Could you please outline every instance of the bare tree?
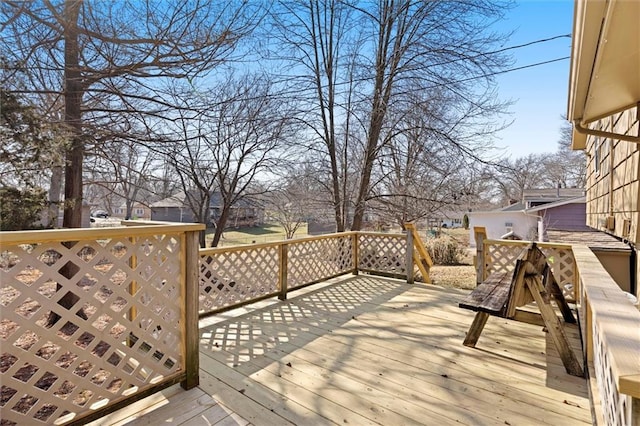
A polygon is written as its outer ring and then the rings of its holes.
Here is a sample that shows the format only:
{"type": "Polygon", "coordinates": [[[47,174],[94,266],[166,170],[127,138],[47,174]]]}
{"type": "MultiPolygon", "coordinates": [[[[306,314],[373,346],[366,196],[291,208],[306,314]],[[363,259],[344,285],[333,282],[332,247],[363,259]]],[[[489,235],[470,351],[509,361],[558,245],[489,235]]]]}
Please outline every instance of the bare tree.
{"type": "Polygon", "coordinates": [[[505,158],[497,162],[494,174],[494,180],[500,202],[505,203],[521,200],[525,189],[562,187],[567,188],[584,188],[586,176],[586,159],[583,151],[571,151],[571,137],[572,129],[569,123],[563,120],[563,126],[560,130],[560,138],[558,142],[558,150],[553,153],[530,154],[515,159],[505,158]]]}
{"type": "Polygon", "coordinates": [[[285,230],[285,239],[292,239],[295,233],[305,222],[307,217],[306,214],[307,210],[304,201],[307,189],[298,187],[295,183],[284,187],[271,192],[265,195],[265,208],[268,209],[267,216],[269,220],[274,222],[279,225],[285,230]]]}
{"type": "Polygon", "coordinates": [[[269,80],[257,75],[244,75],[236,77],[230,74],[206,90],[193,90],[190,94],[183,92],[178,96],[185,104],[184,108],[167,117],[167,129],[176,129],[173,133],[167,132],[162,138],[174,141],[167,145],[167,160],[173,164],[196,220],[216,226],[211,246],[217,246],[233,209],[242,200],[247,200],[263,190],[255,190],[257,179],[275,172],[287,162],[284,148],[294,133],[292,114],[286,103],[272,93],[272,86],[269,80]],[[220,205],[212,206],[211,202],[213,194],[220,205]]]}
{"type": "Polygon", "coordinates": [[[205,75],[228,57],[240,42],[253,28],[257,21],[259,4],[181,0],[163,3],[134,1],[102,2],[85,2],[81,0],[45,0],[29,2],[5,0],[1,3],[3,52],[7,52],[7,61],[17,72],[25,70],[34,76],[26,90],[34,94],[50,93],[64,97],[65,112],[64,121],[73,132],[66,154],[64,227],[79,227],[81,218],[83,161],[88,137],[85,126],[88,121],[94,126],[109,124],[115,115],[144,110],[149,115],[172,106],[163,99],[152,96],[154,86],[164,79],[186,79],[191,81],[205,75]]]}
{"type": "MultiPolygon", "coordinates": [[[[509,2],[496,0],[465,0],[434,2],[415,2],[408,0],[383,0],[364,5],[360,3],[326,0],[314,2],[282,2],[274,10],[279,49],[286,54],[277,57],[293,67],[290,79],[298,91],[298,98],[316,114],[305,114],[306,121],[321,144],[317,152],[327,155],[326,166],[331,176],[329,190],[339,231],[346,228],[346,219],[353,210],[351,229],[361,229],[367,201],[379,195],[372,192],[379,180],[374,171],[399,115],[389,116],[390,105],[407,111],[416,106],[413,96],[416,92],[429,94],[436,89],[446,92],[447,98],[457,109],[467,112],[463,125],[475,127],[476,133],[485,132],[487,142],[492,131],[498,128],[491,122],[504,106],[495,101],[494,83],[491,76],[508,64],[508,59],[501,51],[491,49],[504,40],[504,36],[487,31],[492,21],[500,17],[509,2]],[[357,186],[352,201],[348,189],[355,181],[357,186]]],[[[438,126],[440,140],[464,148],[466,140],[454,136],[461,126],[460,115],[450,115],[450,111],[438,118],[449,125],[438,126]]]]}
{"type": "MultiPolygon", "coordinates": [[[[478,99],[478,94],[459,81],[459,77],[476,78],[475,85],[481,85],[480,78],[485,78],[484,83],[491,85],[490,74],[506,64],[504,56],[490,52],[489,48],[501,40],[501,36],[487,31],[489,18],[500,15],[505,4],[490,0],[438,2],[421,2],[382,0],[372,12],[360,9],[369,20],[372,33],[373,60],[370,66],[373,71],[372,93],[362,174],[351,229],[361,229],[365,208],[365,204],[371,189],[371,172],[385,140],[381,135],[390,105],[400,100],[407,90],[427,90],[434,86],[445,87],[459,106],[467,103],[481,105],[487,102],[487,97],[478,99]]],[[[496,111],[496,104],[489,102],[487,108],[481,108],[491,117],[496,111]]],[[[493,96],[489,90],[485,95],[493,96]]]]}
{"type": "Polygon", "coordinates": [[[150,183],[153,178],[152,174],[157,164],[158,154],[145,147],[145,139],[134,138],[132,133],[128,139],[118,139],[96,146],[94,157],[95,163],[91,165],[93,178],[88,183],[108,188],[124,202],[125,210],[125,219],[132,218],[132,210],[135,203],[143,201],[142,196],[150,193],[150,183]]]}
{"type": "Polygon", "coordinates": [[[529,155],[511,160],[510,158],[505,158],[496,164],[496,170],[495,181],[497,185],[497,189],[502,203],[506,204],[523,200],[523,193],[525,189],[550,187],[554,187],[554,183],[546,173],[544,166],[549,154],[529,154],[529,155]]]}
{"type": "Polygon", "coordinates": [[[225,227],[233,206],[242,199],[251,198],[254,185],[261,174],[274,172],[285,165],[287,156],[284,148],[288,146],[296,132],[292,109],[281,99],[272,93],[272,85],[270,81],[260,76],[231,76],[212,91],[219,101],[208,110],[204,137],[212,148],[211,154],[216,168],[217,188],[220,194],[221,204],[219,214],[216,218],[216,227],[211,246],[217,246],[225,227]]]}
{"type": "MultiPolygon", "coordinates": [[[[183,193],[182,201],[188,206],[192,213],[195,221],[209,225],[211,212],[210,203],[212,194],[217,188],[217,178],[218,172],[213,152],[216,148],[215,143],[204,134],[207,119],[201,111],[192,112],[187,108],[188,104],[193,102],[193,94],[184,93],[179,96],[182,100],[182,107],[176,110],[173,117],[168,121],[165,139],[172,141],[165,143],[162,147],[165,151],[165,161],[172,166],[174,172],[179,181],[179,187],[183,193]]],[[[200,235],[200,246],[206,247],[204,231],[200,235]]],[[[196,94],[196,99],[201,96],[196,94]]]]}
{"type": "Polygon", "coordinates": [[[282,2],[272,12],[273,32],[279,41],[271,47],[278,49],[276,57],[284,59],[288,67],[292,65],[302,71],[288,77],[290,86],[295,88],[296,97],[301,106],[301,116],[311,135],[310,147],[313,151],[314,161],[327,166],[318,169],[318,173],[326,173],[326,190],[330,197],[335,220],[338,232],[344,231],[347,225],[348,207],[348,168],[349,134],[354,117],[352,110],[356,85],[355,61],[361,42],[358,32],[353,30],[356,23],[354,9],[346,2],[338,0],[282,2]]]}
{"type": "Polygon", "coordinates": [[[560,137],[559,137],[556,154],[550,157],[546,165],[547,171],[553,181],[564,187],[584,188],[586,184],[586,158],[584,150],[572,150],[571,145],[573,128],[570,122],[566,120],[566,117],[561,117],[560,137]]]}
{"type": "Polygon", "coordinates": [[[430,216],[439,210],[458,207],[462,201],[464,172],[469,161],[465,152],[438,132],[437,114],[433,105],[422,103],[407,111],[397,111],[401,115],[394,118],[394,127],[383,132],[385,141],[372,174],[374,178],[369,198],[371,210],[386,222],[395,222],[402,227],[409,221],[416,221],[430,216]]]}

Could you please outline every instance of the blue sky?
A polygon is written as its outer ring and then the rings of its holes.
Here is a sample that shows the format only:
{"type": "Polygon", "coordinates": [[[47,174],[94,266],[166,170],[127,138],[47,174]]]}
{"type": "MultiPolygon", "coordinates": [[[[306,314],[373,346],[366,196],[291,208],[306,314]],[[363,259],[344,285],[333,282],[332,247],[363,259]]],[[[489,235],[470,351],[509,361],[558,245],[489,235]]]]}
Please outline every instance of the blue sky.
{"type": "MultiPolygon", "coordinates": [[[[498,76],[499,96],[503,99],[510,99],[515,102],[511,107],[513,124],[498,134],[496,145],[504,148],[504,153],[514,158],[533,153],[556,152],[562,118],[566,111],[569,68],[569,59],[562,61],[508,73],[498,76]]],[[[513,30],[514,32],[506,46],[521,45],[532,41],[571,33],[573,14],[573,0],[529,0],[517,2],[516,7],[507,14],[506,19],[500,23],[499,28],[505,31],[513,30]]],[[[570,56],[571,38],[560,38],[555,40],[519,49],[512,50],[517,67],[563,57],[570,56]]]]}

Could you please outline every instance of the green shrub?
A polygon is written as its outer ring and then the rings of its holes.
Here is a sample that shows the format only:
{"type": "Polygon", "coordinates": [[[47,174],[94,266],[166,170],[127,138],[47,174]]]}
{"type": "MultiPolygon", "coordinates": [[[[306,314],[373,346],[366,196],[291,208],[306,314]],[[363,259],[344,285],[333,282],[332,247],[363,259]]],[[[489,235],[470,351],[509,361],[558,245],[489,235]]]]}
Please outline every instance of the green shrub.
{"type": "Polygon", "coordinates": [[[5,231],[9,231],[33,229],[41,229],[42,225],[35,225],[40,218],[40,213],[46,206],[46,192],[41,189],[27,189],[21,190],[17,188],[9,187],[0,187],[0,230],[5,231]]]}
{"type": "Polygon", "coordinates": [[[426,248],[434,263],[438,265],[457,265],[461,263],[465,255],[465,251],[458,241],[451,237],[446,235],[434,238],[428,238],[425,242],[426,248]]]}

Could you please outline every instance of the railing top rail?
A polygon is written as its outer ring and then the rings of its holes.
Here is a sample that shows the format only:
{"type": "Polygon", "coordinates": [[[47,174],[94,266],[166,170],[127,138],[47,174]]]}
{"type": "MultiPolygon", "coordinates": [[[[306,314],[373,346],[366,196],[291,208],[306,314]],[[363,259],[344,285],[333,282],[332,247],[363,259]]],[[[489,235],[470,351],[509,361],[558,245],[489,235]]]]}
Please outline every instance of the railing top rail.
{"type": "Polygon", "coordinates": [[[275,247],[282,245],[289,245],[302,243],[310,241],[335,238],[348,237],[358,233],[355,231],[347,231],[345,232],[328,234],[305,237],[300,237],[263,243],[243,244],[229,245],[207,248],[200,248],[200,255],[208,255],[217,253],[228,252],[241,251],[249,249],[257,249],[275,247]]]}
{"type": "Polygon", "coordinates": [[[364,231],[353,231],[360,235],[371,236],[383,236],[397,238],[406,238],[406,233],[388,233],[384,232],[364,231]]]}
{"type": "Polygon", "coordinates": [[[593,321],[597,323],[599,334],[606,345],[610,358],[612,371],[617,382],[619,392],[629,395],[635,398],[640,398],[640,332],[640,311],[630,303],[627,297],[600,263],[596,256],[588,247],[581,245],[573,245],[573,251],[581,278],[583,290],[586,294],[593,321]]]}
{"type": "Polygon", "coordinates": [[[406,234],[394,233],[373,232],[353,231],[347,231],[343,232],[335,233],[313,236],[303,237],[257,244],[243,244],[224,246],[209,248],[200,248],[200,255],[208,255],[218,253],[240,251],[249,249],[258,249],[272,247],[276,247],[282,245],[293,245],[313,241],[336,238],[347,237],[355,235],[385,236],[395,238],[406,238],[406,234]]]}
{"type": "MultiPolygon", "coordinates": [[[[522,246],[526,246],[532,243],[532,241],[520,240],[514,240],[492,239],[484,239],[483,242],[484,245],[489,245],[522,246]]],[[[536,242],[536,246],[543,248],[561,248],[570,249],[573,247],[572,244],[565,243],[547,242],[536,242]]]]}
{"type": "Polygon", "coordinates": [[[128,237],[140,235],[153,235],[161,233],[179,233],[193,231],[200,231],[206,228],[203,224],[171,224],[173,225],[161,224],[163,225],[151,226],[146,225],[140,226],[124,226],[109,228],[84,228],[41,230],[19,231],[4,231],[0,232],[0,244],[26,244],[36,242],[40,243],[56,241],[75,241],[112,238],[121,237],[128,237]]]}

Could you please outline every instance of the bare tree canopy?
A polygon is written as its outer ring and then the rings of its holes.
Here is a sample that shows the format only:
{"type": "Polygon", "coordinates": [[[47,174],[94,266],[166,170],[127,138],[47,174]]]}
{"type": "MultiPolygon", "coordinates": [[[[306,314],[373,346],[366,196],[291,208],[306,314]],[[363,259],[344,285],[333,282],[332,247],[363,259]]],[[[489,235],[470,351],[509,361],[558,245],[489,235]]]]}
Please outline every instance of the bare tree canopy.
{"type": "Polygon", "coordinates": [[[240,41],[253,29],[259,16],[260,6],[241,3],[179,0],[169,2],[119,1],[46,0],[25,2],[8,0],[2,2],[2,49],[6,54],[7,83],[14,90],[36,95],[50,94],[64,98],[64,121],[73,132],[66,155],[65,178],[65,206],[64,227],[80,227],[82,195],[82,175],[84,154],[92,133],[88,128],[112,125],[123,115],[134,113],[154,114],[173,107],[163,99],[153,96],[154,87],[167,79],[181,78],[191,80],[203,77],[232,54],[240,41]],[[21,74],[27,76],[26,80],[16,78],[21,74]]]}
{"type": "Polygon", "coordinates": [[[497,49],[506,37],[489,31],[491,24],[502,15],[509,2],[492,0],[421,2],[387,0],[365,3],[324,0],[315,2],[281,2],[274,8],[273,19],[278,51],[272,54],[291,67],[290,80],[304,100],[305,121],[319,142],[318,154],[326,158],[333,204],[338,229],[342,229],[350,210],[353,215],[351,229],[360,229],[363,223],[366,204],[374,195],[379,200],[380,192],[374,194],[376,166],[386,144],[390,143],[395,132],[393,122],[404,113],[430,104],[431,97],[444,97],[451,106],[439,117],[438,138],[458,147],[461,154],[473,153],[473,146],[468,145],[470,139],[484,137],[484,145],[489,145],[491,133],[501,125],[495,122],[498,113],[504,112],[504,105],[496,101],[492,75],[509,65],[509,58],[497,49]],[[346,192],[355,182],[356,188],[354,196],[346,192]]]}

